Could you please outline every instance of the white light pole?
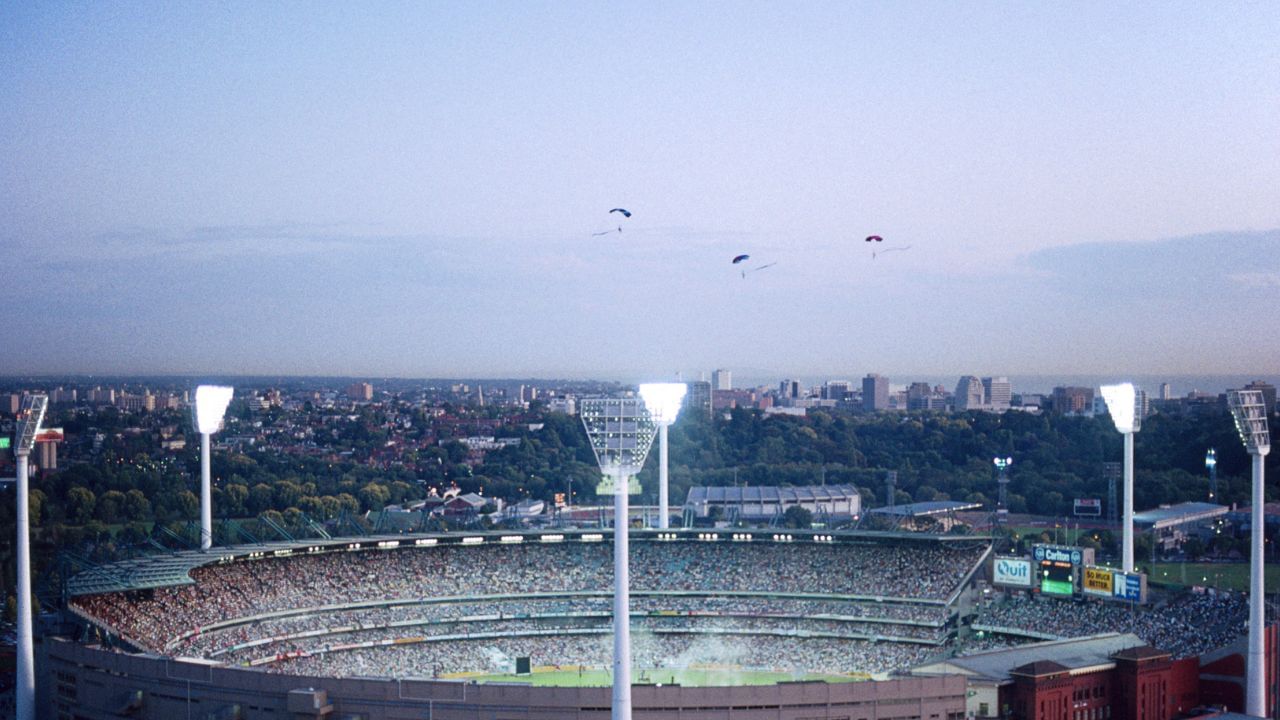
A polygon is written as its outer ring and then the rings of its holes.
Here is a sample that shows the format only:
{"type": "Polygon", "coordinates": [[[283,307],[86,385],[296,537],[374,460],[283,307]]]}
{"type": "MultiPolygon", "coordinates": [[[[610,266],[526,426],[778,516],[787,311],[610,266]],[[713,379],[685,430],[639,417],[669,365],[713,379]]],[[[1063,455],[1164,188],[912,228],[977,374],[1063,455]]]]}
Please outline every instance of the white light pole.
{"type": "Polygon", "coordinates": [[[1228,402],[1238,433],[1252,460],[1251,556],[1246,701],[1246,714],[1258,717],[1267,717],[1265,678],[1264,612],[1265,590],[1263,557],[1264,551],[1264,458],[1269,453],[1270,445],[1265,400],[1260,390],[1229,390],[1228,402]]]}
{"type": "Polygon", "coordinates": [[[1124,435],[1123,494],[1123,515],[1122,570],[1127,573],[1134,573],[1134,540],[1133,535],[1134,495],[1134,433],[1140,430],[1141,419],[1138,415],[1136,405],[1137,398],[1134,386],[1130,383],[1101,386],[1101,393],[1117,430],[1124,435]]]}
{"type": "Polygon", "coordinates": [[[17,473],[16,483],[17,617],[17,649],[15,690],[16,720],[32,720],[35,716],[35,693],[33,636],[31,598],[31,575],[29,545],[29,476],[28,459],[45,416],[48,400],[46,395],[24,396],[18,416],[16,440],[14,449],[17,473]]]}
{"type": "Polygon", "coordinates": [[[655,434],[655,425],[641,398],[627,397],[623,398],[586,398],[579,405],[581,417],[604,479],[597,489],[598,494],[614,494],[614,652],[613,663],[612,720],[631,720],[631,666],[629,596],[629,495],[632,490],[631,481],[643,466],[655,434]]]}
{"type": "Polygon", "coordinates": [[[669,528],[668,461],[668,428],[677,418],[687,391],[687,386],[683,383],[649,383],[639,385],[639,393],[659,430],[659,528],[664,530],[669,528]]]}
{"type": "Polygon", "coordinates": [[[234,392],[233,387],[208,385],[201,385],[196,388],[192,409],[193,422],[201,440],[201,550],[209,550],[212,544],[211,479],[210,458],[210,436],[221,429],[225,412],[234,392]]]}

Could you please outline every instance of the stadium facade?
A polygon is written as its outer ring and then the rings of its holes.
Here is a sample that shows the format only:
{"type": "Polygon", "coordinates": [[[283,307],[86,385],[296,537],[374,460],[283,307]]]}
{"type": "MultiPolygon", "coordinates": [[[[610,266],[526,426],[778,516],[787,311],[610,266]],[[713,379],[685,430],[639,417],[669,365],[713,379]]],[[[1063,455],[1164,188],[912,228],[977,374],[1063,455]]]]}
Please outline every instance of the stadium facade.
{"type": "MultiPolygon", "coordinates": [[[[45,717],[61,720],[104,720],[123,717],[160,720],[179,718],[307,719],[336,718],[371,720],[422,718],[432,720],[604,720],[610,716],[610,688],[560,688],[513,684],[403,679],[331,678],[277,675],[199,662],[120,653],[54,640],[48,643],[41,686],[45,717]]],[[[965,679],[954,676],[847,683],[803,682],[741,687],[692,687],[637,685],[633,688],[634,716],[656,720],[964,720],[965,679]]]]}

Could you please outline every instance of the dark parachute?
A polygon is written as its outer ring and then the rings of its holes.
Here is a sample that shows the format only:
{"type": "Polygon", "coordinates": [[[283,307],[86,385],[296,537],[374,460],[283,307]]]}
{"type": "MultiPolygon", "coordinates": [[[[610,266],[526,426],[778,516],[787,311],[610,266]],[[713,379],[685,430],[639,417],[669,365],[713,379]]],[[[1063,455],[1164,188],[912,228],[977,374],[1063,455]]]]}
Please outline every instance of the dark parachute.
{"type": "Polygon", "coordinates": [[[865,242],[882,242],[882,237],[878,235],[871,235],[865,238],[865,242]]]}
{"type": "Polygon", "coordinates": [[[609,210],[610,214],[615,213],[620,213],[626,218],[631,217],[632,213],[624,208],[616,208],[609,210]]]}
{"type": "Polygon", "coordinates": [[[750,255],[745,254],[735,256],[732,260],[732,264],[738,264],[748,259],[749,259],[750,255]]]}

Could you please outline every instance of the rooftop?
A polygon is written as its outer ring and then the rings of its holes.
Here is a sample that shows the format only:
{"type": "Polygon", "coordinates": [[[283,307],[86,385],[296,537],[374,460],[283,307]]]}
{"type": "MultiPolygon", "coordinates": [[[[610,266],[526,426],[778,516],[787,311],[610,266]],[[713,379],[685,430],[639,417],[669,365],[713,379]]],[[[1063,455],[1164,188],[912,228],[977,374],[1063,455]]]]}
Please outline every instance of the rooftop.
{"type": "Polygon", "coordinates": [[[1105,633],[1084,637],[1033,643],[1010,648],[951,658],[915,667],[910,671],[916,675],[959,674],[1000,683],[1011,681],[1013,672],[1030,669],[1036,672],[1019,672],[1019,674],[1039,674],[1051,664],[1070,672],[1113,665],[1112,655],[1129,648],[1145,646],[1145,642],[1135,634],[1105,633]]]}

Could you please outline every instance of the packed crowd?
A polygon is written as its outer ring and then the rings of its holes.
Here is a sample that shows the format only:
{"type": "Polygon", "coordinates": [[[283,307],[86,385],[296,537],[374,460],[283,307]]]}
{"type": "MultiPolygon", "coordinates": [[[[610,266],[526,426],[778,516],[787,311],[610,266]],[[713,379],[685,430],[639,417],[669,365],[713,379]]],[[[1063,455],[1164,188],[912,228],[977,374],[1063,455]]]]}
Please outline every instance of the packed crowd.
{"type": "MultiPolygon", "coordinates": [[[[661,678],[661,671],[705,665],[727,666],[795,673],[858,673],[879,674],[921,663],[937,648],[906,644],[759,635],[707,635],[654,633],[641,631],[633,633],[633,667],[661,678]]],[[[460,671],[487,673],[510,673],[516,656],[529,656],[533,664],[608,668],[612,658],[611,636],[601,633],[488,639],[466,642],[430,642],[318,654],[283,660],[263,667],[269,671],[292,674],[345,677],[363,676],[432,678],[460,671]]]]}
{"type": "MultiPolygon", "coordinates": [[[[166,653],[175,639],[227,619],[274,612],[378,600],[566,592],[608,592],[612,582],[611,547],[607,544],[568,543],[549,545],[450,546],[296,556],[207,566],[191,571],[194,584],[135,592],[102,594],[75,598],[72,605],[90,618],[147,649],[166,653]]],[[[954,548],[937,545],[874,545],[783,543],[633,542],[630,585],[637,591],[801,593],[942,600],[950,596],[984,553],[981,547],[954,548]]]]}
{"type": "MultiPolygon", "coordinates": [[[[407,628],[430,624],[457,623],[467,618],[551,618],[576,614],[611,615],[612,595],[603,594],[589,597],[554,597],[539,599],[424,603],[349,609],[265,619],[192,636],[172,645],[173,654],[213,658],[225,654],[230,648],[256,639],[314,634],[341,628],[375,629],[391,625],[407,628]]],[[[844,634],[874,635],[939,640],[945,636],[946,609],[936,606],[872,603],[858,601],[774,599],[757,597],[634,595],[631,604],[633,614],[699,613],[709,615],[806,619],[800,630],[816,628],[824,618],[832,618],[825,627],[839,627],[844,634]],[[855,618],[875,618],[885,622],[858,622],[855,618]]]]}
{"type": "MultiPolygon", "coordinates": [[[[589,615],[534,619],[472,620],[463,622],[439,621],[420,624],[403,623],[392,626],[333,628],[337,632],[293,634],[268,643],[217,651],[216,659],[226,662],[239,663],[300,651],[312,653],[325,651],[334,646],[358,643],[421,637],[444,638],[464,638],[501,635],[516,636],[548,631],[556,633],[589,630],[608,633],[612,631],[612,615],[602,612],[589,615]]],[[[875,639],[916,641],[938,645],[946,639],[943,629],[912,626],[887,626],[875,624],[792,617],[713,616],[699,615],[645,615],[632,618],[631,627],[634,632],[728,634],[749,633],[804,636],[826,636],[838,639],[875,639]]]]}
{"type": "Polygon", "coordinates": [[[1247,597],[1241,593],[1185,594],[1150,607],[1095,601],[1081,603],[1052,599],[1033,600],[1023,597],[1015,597],[982,609],[973,624],[986,627],[1033,631],[1061,637],[1071,637],[1108,632],[1124,632],[1136,634],[1152,646],[1172,653],[1175,658],[1193,656],[1227,645],[1247,632],[1247,597]]]}

